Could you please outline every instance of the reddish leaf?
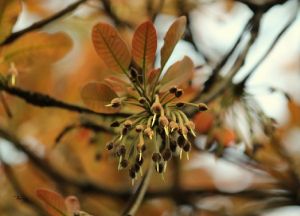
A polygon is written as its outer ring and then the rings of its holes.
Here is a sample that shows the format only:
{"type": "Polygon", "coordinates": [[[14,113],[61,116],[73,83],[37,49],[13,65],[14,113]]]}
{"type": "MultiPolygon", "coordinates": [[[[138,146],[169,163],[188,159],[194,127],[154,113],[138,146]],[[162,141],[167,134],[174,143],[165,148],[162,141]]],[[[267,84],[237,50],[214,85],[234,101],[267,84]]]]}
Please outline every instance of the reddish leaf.
{"type": "Polygon", "coordinates": [[[168,69],[166,73],[163,77],[161,81],[162,88],[161,89],[162,91],[166,91],[167,90],[173,86],[178,86],[187,82],[192,77],[194,66],[192,61],[189,57],[185,56],[182,60],[176,62],[168,69]]]}
{"type": "Polygon", "coordinates": [[[98,23],[100,24],[95,25],[92,32],[92,38],[95,49],[98,54],[105,62],[109,68],[113,71],[120,73],[124,73],[128,68],[131,61],[131,56],[129,52],[128,48],[125,42],[121,38],[119,34],[115,28],[108,24],[102,23],[98,23]]]}
{"type": "Polygon", "coordinates": [[[64,199],[61,195],[53,191],[52,191],[45,189],[38,189],[36,192],[37,195],[40,200],[43,201],[44,204],[46,204],[47,210],[48,213],[52,216],[67,216],[67,210],[64,199]]]}
{"type": "Polygon", "coordinates": [[[98,112],[105,113],[114,113],[120,111],[117,109],[105,106],[106,105],[111,103],[111,100],[118,97],[116,93],[107,85],[102,83],[96,82],[90,82],[84,86],[81,92],[81,96],[85,104],[92,109],[98,112]]]}
{"type": "Polygon", "coordinates": [[[153,69],[149,71],[148,76],[148,82],[150,85],[154,83],[153,82],[159,74],[160,72],[160,68],[156,68],[158,69],[153,69]]]}
{"type": "Polygon", "coordinates": [[[133,37],[132,44],[132,55],[135,62],[142,68],[143,68],[146,72],[149,67],[152,67],[155,57],[157,46],[157,36],[155,28],[151,21],[147,21],[147,22],[142,23],[136,30],[133,37]]]}
{"type": "Polygon", "coordinates": [[[186,17],[182,16],[181,16],[173,23],[167,32],[165,37],[164,40],[164,44],[161,50],[161,68],[163,68],[171,55],[177,43],[181,38],[184,33],[186,25],[186,17]]]}

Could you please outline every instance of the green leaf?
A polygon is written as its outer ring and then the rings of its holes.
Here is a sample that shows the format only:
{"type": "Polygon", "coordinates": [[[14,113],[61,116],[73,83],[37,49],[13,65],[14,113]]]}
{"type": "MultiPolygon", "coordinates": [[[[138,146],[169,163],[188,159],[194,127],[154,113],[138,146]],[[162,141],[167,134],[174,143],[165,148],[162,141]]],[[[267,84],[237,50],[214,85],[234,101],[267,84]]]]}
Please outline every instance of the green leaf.
{"type": "Polygon", "coordinates": [[[131,56],[129,52],[128,48],[125,42],[121,38],[119,34],[115,28],[108,24],[104,23],[98,23],[93,27],[92,34],[92,40],[96,51],[110,69],[115,72],[122,73],[126,72],[130,64],[131,60],[131,56]]]}
{"type": "Polygon", "coordinates": [[[186,83],[192,78],[194,67],[194,65],[192,61],[189,57],[185,56],[182,60],[176,62],[168,69],[166,73],[163,77],[160,83],[161,83],[161,91],[165,91],[174,86],[178,86],[182,84],[186,83]]]}
{"type": "Polygon", "coordinates": [[[59,194],[53,191],[52,191],[45,189],[38,189],[36,192],[36,193],[38,197],[45,205],[48,213],[52,216],[67,216],[67,209],[66,207],[64,198],[59,194]]]}
{"type": "Polygon", "coordinates": [[[138,65],[139,66],[147,71],[149,69],[148,68],[152,67],[154,62],[157,46],[157,36],[155,28],[151,21],[147,21],[143,23],[142,23],[136,30],[133,37],[132,44],[132,55],[134,60],[138,65]]]}
{"type": "Polygon", "coordinates": [[[103,83],[97,82],[88,82],[83,88],[81,92],[81,96],[83,100],[84,103],[90,108],[98,112],[103,113],[114,113],[119,111],[119,109],[117,109],[105,106],[111,103],[111,100],[118,97],[116,93],[107,85],[103,83]]]}
{"type": "Polygon", "coordinates": [[[175,20],[167,32],[165,37],[164,40],[164,44],[161,50],[161,68],[164,68],[165,65],[172,53],[178,41],[180,40],[184,33],[186,26],[186,17],[182,16],[175,20]]]}
{"type": "Polygon", "coordinates": [[[21,4],[20,0],[0,0],[0,43],[2,42],[11,34],[13,27],[15,24],[21,11],[21,4]]]}

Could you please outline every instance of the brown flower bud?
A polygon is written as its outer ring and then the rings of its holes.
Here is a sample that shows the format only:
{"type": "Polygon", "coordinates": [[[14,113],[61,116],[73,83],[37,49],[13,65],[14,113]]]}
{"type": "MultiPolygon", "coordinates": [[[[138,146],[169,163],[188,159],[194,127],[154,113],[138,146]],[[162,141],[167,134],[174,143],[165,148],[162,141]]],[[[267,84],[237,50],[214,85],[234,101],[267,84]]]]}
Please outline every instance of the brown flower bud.
{"type": "Polygon", "coordinates": [[[136,177],[136,173],[134,169],[132,168],[129,169],[129,174],[130,178],[134,179],[136,177]]]}
{"type": "Polygon", "coordinates": [[[120,156],[125,156],[126,152],[126,148],[125,145],[120,145],[117,150],[117,155],[120,156]]]}
{"type": "Polygon", "coordinates": [[[177,89],[176,93],[175,91],[175,96],[178,98],[182,96],[183,92],[183,90],[181,89],[177,89]]]}
{"type": "Polygon", "coordinates": [[[124,127],[128,128],[132,128],[131,127],[133,123],[131,120],[126,120],[124,123],[124,127]]]}
{"type": "Polygon", "coordinates": [[[177,92],[177,88],[178,87],[174,86],[170,88],[169,91],[171,94],[175,94],[177,92]]]}
{"type": "Polygon", "coordinates": [[[137,125],[135,129],[137,133],[138,132],[139,133],[143,131],[144,127],[144,126],[140,124],[138,125],[137,125]]]}
{"type": "Polygon", "coordinates": [[[139,156],[138,154],[136,157],[136,163],[140,165],[141,167],[144,161],[144,158],[139,156]]]}
{"type": "Polygon", "coordinates": [[[108,150],[112,150],[114,146],[114,143],[112,142],[110,142],[106,144],[106,149],[108,150]]]}
{"type": "Polygon", "coordinates": [[[151,108],[152,111],[157,114],[160,114],[162,109],[163,109],[162,105],[160,103],[157,102],[153,103],[153,104],[151,108]]]}
{"type": "Polygon", "coordinates": [[[122,168],[126,168],[128,165],[128,161],[126,159],[122,159],[124,160],[121,160],[120,165],[122,168]]]}
{"type": "Polygon", "coordinates": [[[177,143],[180,148],[181,148],[185,145],[186,141],[184,137],[185,136],[180,135],[177,139],[177,143]]]}
{"type": "Polygon", "coordinates": [[[163,127],[167,127],[169,125],[169,121],[166,116],[160,116],[159,119],[159,124],[163,127]]]}
{"type": "Polygon", "coordinates": [[[120,125],[121,124],[117,121],[113,121],[115,122],[112,122],[110,126],[113,127],[119,127],[120,125]]]}
{"type": "Polygon", "coordinates": [[[194,122],[190,121],[185,124],[188,129],[191,130],[195,130],[195,126],[194,122]]]}
{"type": "Polygon", "coordinates": [[[153,162],[159,162],[161,160],[161,156],[160,153],[154,153],[153,152],[152,157],[153,162]]]}
{"type": "Polygon", "coordinates": [[[160,173],[162,173],[164,170],[164,164],[163,163],[159,163],[157,172],[160,173]]]}
{"type": "Polygon", "coordinates": [[[166,161],[170,160],[172,156],[172,151],[170,149],[166,149],[162,154],[163,160],[166,161]]]}
{"type": "Polygon", "coordinates": [[[146,99],[144,97],[140,97],[138,100],[140,104],[145,104],[146,103],[146,99]]]}
{"type": "Polygon", "coordinates": [[[182,102],[178,102],[177,104],[176,102],[176,107],[180,108],[184,106],[185,104],[182,102]]]}
{"type": "Polygon", "coordinates": [[[176,152],[177,144],[178,143],[174,140],[171,140],[170,143],[170,149],[172,152],[176,152]]]}
{"type": "Polygon", "coordinates": [[[152,139],[154,134],[153,130],[149,127],[148,127],[144,130],[144,134],[149,138],[152,139]]]}
{"type": "Polygon", "coordinates": [[[112,98],[111,105],[113,108],[119,108],[121,105],[121,99],[119,98],[114,98],[113,100],[112,98]]]}
{"type": "Polygon", "coordinates": [[[178,131],[179,127],[177,123],[175,121],[171,121],[169,125],[169,126],[171,130],[171,132],[175,132],[178,131]]]}
{"type": "Polygon", "coordinates": [[[185,152],[189,152],[191,150],[191,146],[190,143],[185,143],[184,147],[183,145],[183,149],[185,152]]]}
{"type": "Polygon", "coordinates": [[[207,105],[203,103],[199,103],[198,106],[199,111],[207,111],[208,109],[207,105]]]}

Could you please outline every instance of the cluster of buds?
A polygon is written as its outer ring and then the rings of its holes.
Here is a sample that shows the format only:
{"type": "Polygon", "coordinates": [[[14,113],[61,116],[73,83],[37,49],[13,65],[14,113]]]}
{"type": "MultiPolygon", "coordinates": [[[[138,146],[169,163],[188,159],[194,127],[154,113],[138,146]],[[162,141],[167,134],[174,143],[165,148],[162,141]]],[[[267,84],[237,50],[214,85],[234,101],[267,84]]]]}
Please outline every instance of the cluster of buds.
{"type": "MultiPolygon", "coordinates": [[[[172,102],[176,99],[180,98],[183,94],[183,90],[173,86],[169,91],[160,96],[156,93],[153,103],[149,104],[146,99],[140,98],[136,101],[144,110],[127,118],[122,121],[115,121],[110,126],[119,128],[119,134],[112,141],[107,144],[107,149],[113,152],[113,155],[118,158],[118,169],[123,169],[128,168],[129,174],[133,182],[137,178],[138,174],[143,175],[142,168],[143,164],[146,159],[151,157],[156,171],[162,174],[166,171],[168,161],[170,161],[173,156],[177,156],[181,159],[184,153],[189,160],[189,153],[191,149],[191,145],[190,138],[196,136],[194,123],[187,116],[184,112],[184,107],[189,106],[197,107],[199,111],[203,111],[207,110],[207,106],[201,103],[197,104],[181,102],[172,102]],[[148,157],[145,155],[151,155],[148,157]]],[[[121,100],[113,99],[109,106],[120,108],[112,105],[116,102],[121,100]]]]}

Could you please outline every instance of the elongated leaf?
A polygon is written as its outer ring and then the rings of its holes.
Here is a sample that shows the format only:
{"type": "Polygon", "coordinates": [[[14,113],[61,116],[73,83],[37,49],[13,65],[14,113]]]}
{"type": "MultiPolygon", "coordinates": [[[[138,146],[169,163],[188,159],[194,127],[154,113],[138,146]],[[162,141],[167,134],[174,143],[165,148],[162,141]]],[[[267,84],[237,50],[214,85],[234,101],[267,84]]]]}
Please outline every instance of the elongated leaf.
{"type": "Polygon", "coordinates": [[[18,16],[21,11],[21,4],[20,0],[0,0],[0,43],[2,42],[11,34],[13,27],[17,20],[18,16]]]}
{"type": "Polygon", "coordinates": [[[164,44],[161,50],[161,67],[163,68],[171,55],[178,41],[180,40],[184,33],[186,25],[186,17],[182,16],[175,20],[175,21],[168,30],[164,39],[164,44]]]}
{"type": "Polygon", "coordinates": [[[121,38],[119,34],[115,28],[108,24],[103,23],[99,23],[93,27],[92,34],[92,39],[95,49],[98,54],[112,71],[120,73],[124,73],[125,70],[127,70],[131,61],[131,56],[129,52],[128,48],[125,42],[121,38]]]}
{"type": "Polygon", "coordinates": [[[155,28],[151,21],[147,21],[143,23],[142,23],[136,30],[133,37],[132,44],[132,55],[134,60],[139,66],[147,71],[147,69],[153,65],[155,57],[157,46],[157,36],[155,28]]]}
{"type": "Polygon", "coordinates": [[[72,41],[69,36],[64,33],[57,33],[53,34],[38,32],[40,33],[35,32],[29,33],[19,39],[13,43],[4,47],[0,52],[1,54],[1,59],[0,61],[1,65],[1,69],[10,66],[11,63],[14,63],[17,69],[31,68],[40,66],[44,66],[55,62],[65,56],[72,47],[72,41]]]}
{"type": "Polygon", "coordinates": [[[67,216],[67,209],[66,207],[64,198],[59,194],[53,191],[52,191],[45,189],[38,189],[36,192],[36,193],[38,197],[45,205],[47,209],[47,212],[52,216],[67,216]]]}
{"type": "Polygon", "coordinates": [[[90,82],[84,86],[81,92],[81,96],[85,104],[92,109],[98,112],[105,113],[114,113],[120,111],[117,109],[105,106],[111,103],[111,100],[118,97],[114,91],[107,85],[102,83],[96,82],[90,82]]]}
{"type": "Polygon", "coordinates": [[[162,88],[160,89],[163,91],[167,90],[173,86],[178,86],[185,83],[190,79],[191,79],[193,73],[194,65],[192,61],[189,57],[185,56],[182,60],[176,62],[168,69],[166,73],[163,77],[161,81],[162,88]]]}

